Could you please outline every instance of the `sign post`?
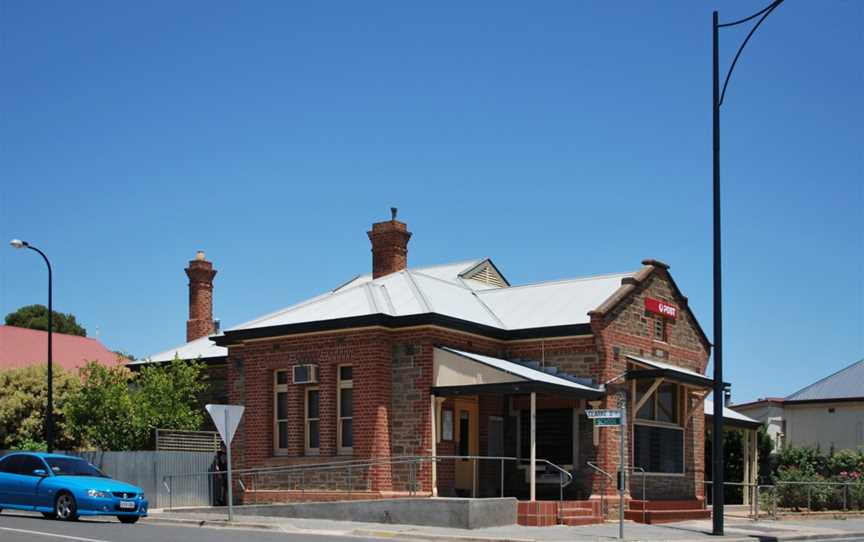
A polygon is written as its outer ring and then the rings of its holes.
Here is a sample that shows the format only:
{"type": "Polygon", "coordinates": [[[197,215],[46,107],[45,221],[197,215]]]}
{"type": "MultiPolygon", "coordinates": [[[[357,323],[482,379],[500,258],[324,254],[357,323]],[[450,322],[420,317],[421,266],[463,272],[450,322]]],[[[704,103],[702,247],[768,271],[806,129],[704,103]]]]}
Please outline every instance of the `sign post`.
{"type": "Polygon", "coordinates": [[[237,405],[227,405],[209,404],[204,407],[210,415],[226,447],[227,459],[227,489],[228,511],[228,521],[233,523],[233,491],[232,468],[231,442],[238,426],[244,411],[244,407],[237,405]]]}
{"type": "Polygon", "coordinates": [[[625,512],[624,499],[626,480],[626,467],[625,463],[626,459],[625,448],[626,418],[626,393],[621,392],[618,396],[618,405],[621,415],[619,419],[621,423],[619,427],[620,445],[620,464],[619,491],[619,538],[624,539],[624,518],[625,512]]]}

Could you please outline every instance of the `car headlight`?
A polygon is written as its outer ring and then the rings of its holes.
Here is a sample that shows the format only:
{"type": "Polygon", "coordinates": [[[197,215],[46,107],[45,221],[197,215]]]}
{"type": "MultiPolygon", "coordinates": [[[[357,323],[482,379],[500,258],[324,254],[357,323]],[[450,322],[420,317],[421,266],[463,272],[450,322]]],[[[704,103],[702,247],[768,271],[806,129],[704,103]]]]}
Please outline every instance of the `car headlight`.
{"type": "Polygon", "coordinates": [[[91,497],[98,498],[107,498],[111,496],[109,492],[102,491],[94,489],[91,489],[87,491],[87,495],[91,497]]]}
{"type": "Polygon", "coordinates": [[[145,495],[143,491],[141,492],[140,492],[138,496],[139,500],[143,500],[145,497],[145,495]]]}

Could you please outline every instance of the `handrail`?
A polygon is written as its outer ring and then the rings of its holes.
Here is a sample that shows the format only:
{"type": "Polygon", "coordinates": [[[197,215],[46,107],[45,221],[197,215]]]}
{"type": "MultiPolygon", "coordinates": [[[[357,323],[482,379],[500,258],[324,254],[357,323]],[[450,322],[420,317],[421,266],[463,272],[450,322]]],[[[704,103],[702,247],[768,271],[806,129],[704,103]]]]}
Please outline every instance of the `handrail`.
{"type": "MultiPolygon", "coordinates": [[[[529,463],[531,459],[510,456],[448,455],[425,456],[419,455],[403,455],[383,458],[361,459],[300,464],[281,466],[237,469],[233,471],[241,484],[244,476],[252,478],[254,488],[258,485],[254,483],[260,475],[272,474],[302,475],[301,483],[305,489],[305,474],[311,471],[330,471],[340,469],[348,469],[348,492],[352,491],[351,480],[351,471],[383,465],[407,465],[411,467],[409,492],[413,495],[416,490],[416,468],[424,463],[440,462],[446,460],[469,460],[474,462],[476,480],[476,461],[481,460],[501,461],[502,467],[501,481],[503,494],[503,461],[514,461],[520,464],[529,463]]],[[[546,459],[538,458],[534,463],[545,465],[559,473],[559,498],[563,501],[563,489],[574,481],[573,474],[560,466],[546,459]]],[[[171,474],[163,477],[163,483],[170,494],[174,480],[198,476],[225,475],[223,471],[202,472],[171,474]]],[[[476,490],[476,486],[472,491],[472,496],[476,490]]]]}

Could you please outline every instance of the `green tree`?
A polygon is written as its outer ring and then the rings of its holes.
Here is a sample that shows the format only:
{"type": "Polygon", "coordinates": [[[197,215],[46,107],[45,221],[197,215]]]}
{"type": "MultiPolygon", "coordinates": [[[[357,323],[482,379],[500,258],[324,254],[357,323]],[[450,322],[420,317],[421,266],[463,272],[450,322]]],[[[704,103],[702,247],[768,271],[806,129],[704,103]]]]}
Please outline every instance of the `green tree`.
{"type": "MultiPolygon", "coordinates": [[[[48,310],[46,306],[39,304],[22,307],[15,311],[6,315],[5,320],[6,324],[12,326],[47,331],[48,327],[48,310]]],[[[86,329],[78,324],[74,315],[56,311],[52,311],[52,331],[60,333],[82,336],[86,336],[86,329]]]]}
{"type": "Polygon", "coordinates": [[[154,433],[155,429],[198,430],[202,426],[203,416],[198,399],[199,395],[207,389],[206,374],[204,370],[205,364],[200,361],[186,361],[175,358],[172,362],[165,364],[154,364],[145,366],[141,369],[136,382],[135,397],[140,408],[138,420],[139,428],[149,439],[154,433]]]}
{"type": "MultiPolygon", "coordinates": [[[[45,449],[44,432],[44,414],[47,401],[47,366],[42,364],[22,368],[0,371],[0,449],[45,449]]],[[[74,449],[78,443],[69,432],[69,421],[64,414],[70,398],[75,396],[80,386],[77,378],[60,367],[55,367],[53,376],[54,398],[55,446],[59,449],[74,449]]]]}
{"type": "Polygon", "coordinates": [[[175,360],[169,363],[146,366],[137,374],[122,366],[105,367],[93,361],[81,370],[82,383],[80,391],[70,399],[67,410],[71,432],[76,440],[86,446],[104,450],[136,450],[150,447],[155,429],[198,430],[204,419],[196,397],[207,387],[202,362],[175,360]]]}
{"type": "Polygon", "coordinates": [[[80,370],[81,386],[78,392],[68,401],[67,414],[73,438],[86,447],[93,447],[104,450],[124,450],[137,449],[140,439],[136,422],[138,408],[130,391],[129,384],[134,375],[124,366],[106,367],[96,362],[90,362],[80,370]]]}

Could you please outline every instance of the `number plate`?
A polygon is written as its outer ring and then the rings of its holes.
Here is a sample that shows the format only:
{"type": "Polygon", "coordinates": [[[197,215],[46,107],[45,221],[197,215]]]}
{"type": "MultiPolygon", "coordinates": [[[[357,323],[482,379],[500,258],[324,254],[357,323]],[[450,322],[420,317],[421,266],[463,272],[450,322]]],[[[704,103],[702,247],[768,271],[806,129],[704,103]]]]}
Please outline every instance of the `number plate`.
{"type": "Polygon", "coordinates": [[[136,509],[136,503],[133,501],[121,501],[119,505],[120,509],[128,510],[132,510],[136,509]]]}

